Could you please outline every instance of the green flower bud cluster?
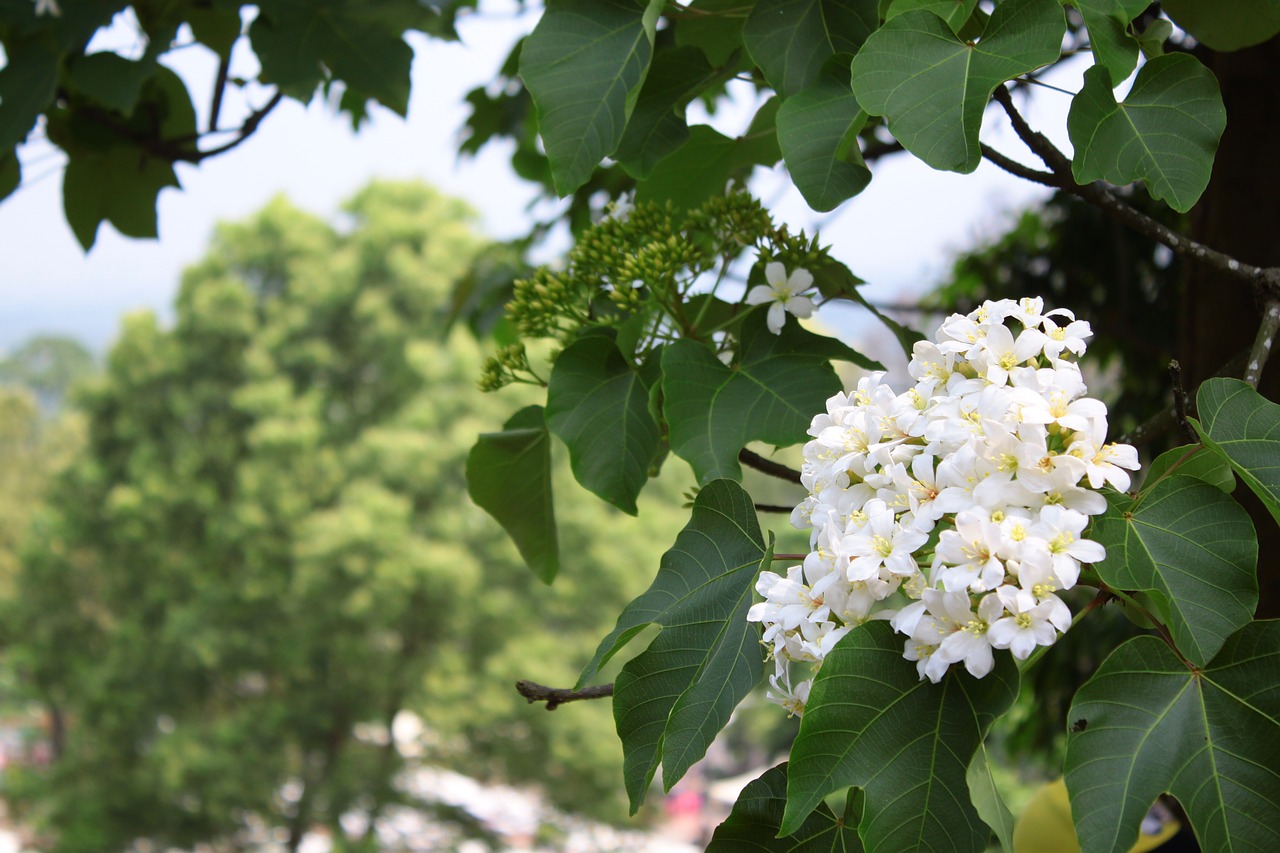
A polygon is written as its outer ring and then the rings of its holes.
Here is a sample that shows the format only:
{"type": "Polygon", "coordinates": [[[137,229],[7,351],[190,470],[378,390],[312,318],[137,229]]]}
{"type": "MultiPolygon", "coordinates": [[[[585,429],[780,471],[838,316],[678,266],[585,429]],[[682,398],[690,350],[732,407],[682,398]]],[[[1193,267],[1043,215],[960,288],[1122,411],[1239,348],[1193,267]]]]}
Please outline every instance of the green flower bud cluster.
{"type": "Polygon", "coordinates": [[[568,274],[553,272],[545,267],[537,269],[531,278],[517,280],[514,284],[514,294],[507,306],[507,314],[522,335],[529,337],[553,337],[563,328],[560,322],[574,302],[584,302],[577,294],[576,284],[568,274]]]}
{"type": "Polygon", "coordinates": [[[715,252],[720,253],[732,253],[748,246],[757,244],[771,237],[776,232],[771,216],[758,199],[746,192],[736,191],[723,196],[716,196],[689,215],[689,229],[705,232],[716,245],[715,252]]]}
{"type": "Polygon", "coordinates": [[[770,245],[762,246],[759,255],[759,263],[762,267],[773,261],[781,262],[788,270],[799,268],[810,270],[818,268],[829,258],[828,247],[820,247],[817,236],[809,238],[803,230],[797,235],[792,235],[784,225],[774,231],[770,245]]]}
{"type": "Polygon", "coordinates": [[[484,392],[492,392],[514,382],[530,382],[542,384],[532,372],[524,345],[517,343],[500,348],[496,354],[485,361],[482,367],[481,375],[477,383],[480,390],[484,392]]]}

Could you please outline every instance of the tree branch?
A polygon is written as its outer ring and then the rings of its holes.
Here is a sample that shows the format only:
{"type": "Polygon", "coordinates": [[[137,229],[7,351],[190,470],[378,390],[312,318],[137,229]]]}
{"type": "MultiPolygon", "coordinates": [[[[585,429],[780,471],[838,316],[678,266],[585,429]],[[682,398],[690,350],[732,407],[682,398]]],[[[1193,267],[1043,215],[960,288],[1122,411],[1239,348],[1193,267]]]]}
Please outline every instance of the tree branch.
{"type": "Polygon", "coordinates": [[[229,52],[220,59],[214,87],[207,127],[211,133],[216,130],[229,73],[229,60],[230,56],[229,52]]]}
{"type": "Polygon", "coordinates": [[[1013,174],[1069,192],[1093,204],[1135,230],[1164,245],[1176,253],[1212,267],[1233,277],[1249,283],[1269,297],[1280,297],[1280,267],[1260,267],[1244,263],[1230,256],[1190,239],[1133,208],[1122,200],[1113,189],[1102,183],[1079,184],[1074,180],[1070,160],[1044,135],[1033,130],[1017,110],[1008,89],[1000,85],[994,91],[993,98],[1006,112],[1017,135],[1050,169],[1049,173],[1037,172],[1003,157],[998,161],[988,155],[997,153],[984,146],[983,155],[1013,174]],[[1052,184],[1042,180],[1047,174],[1053,176],[1052,184]]]}
{"type": "Polygon", "coordinates": [[[792,512],[794,508],[789,506],[781,505],[755,503],[755,508],[757,512],[768,512],[784,514],[788,514],[792,512]]]}
{"type": "Polygon", "coordinates": [[[781,464],[765,458],[743,447],[739,454],[739,460],[742,464],[774,477],[798,484],[802,484],[800,472],[781,464]]]}
{"type": "Polygon", "coordinates": [[[1280,299],[1274,298],[1267,300],[1261,323],[1251,351],[1243,380],[1256,389],[1272,348],[1275,339],[1280,329],[1280,299]]]}
{"type": "Polygon", "coordinates": [[[546,702],[546,711],[553,711],[560,705],[571,701],[609,697],[613,695],[614,687],[613,683],[588,687],[578,691],[560,688],[552,688],[527,680],[518,680],[515,685],[518,692],[531,704],[540,701],[546,702]]]}

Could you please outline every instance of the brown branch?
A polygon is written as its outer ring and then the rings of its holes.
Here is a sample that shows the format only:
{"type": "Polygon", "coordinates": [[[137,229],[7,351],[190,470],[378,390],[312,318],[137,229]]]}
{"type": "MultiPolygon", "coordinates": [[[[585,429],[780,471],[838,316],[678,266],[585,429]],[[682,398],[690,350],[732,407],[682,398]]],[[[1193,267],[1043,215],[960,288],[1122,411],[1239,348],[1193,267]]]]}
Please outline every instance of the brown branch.
{"type": "Polygon", "coordinates": [[[1180,364],[1176,359],[1169,362],[1168,367],[1171,383],[1174,402],[1174,413],[1176,422],[1192,444],[1196,443],[1200,440],[1187,419],[1187,413],[1188,395],[1183,384],[1180,364]]]}
{"type": "Polygon", "coordinates": [[[1017,177],[1057,189],[1061,183],[1054,174],[1034,169],[1008,157],[984,143],[979,143],[983,157],[1005,171],[1017,177]]]}
{"type": "Polygon", "coordinates": [[[742,464],[774,477],[798,484],[802,484],[800,472],[781,464],[765,458],[743,447],[739,454],[739,460],[742,464]]]}
{"type": "MultiPolygon", "coordinates": [[[[1190,239],[1130,206],[1109,187],[1101,182],[1080,185],[1075,181],[1069,160],[1047,137],[1031,128],[1014,105],[1009,90],[1000,85],[994,91],[993,98],[1006,112],[1018,137],[1049,167],[1049,173],[1036,172],[1003,157],[1003,162],[991,161],[1014,174],[1020,174],[1008,166],[1034,173],[1029,179],[1044,183],[1043,176],[1050,174],[1054,182],[1046,184],[1071,193],[1093,204],[1133,229],[1166,246],[1174,252],[1211,267],[1250,284],[1270,297],[1280,297],[1280,267],[1260,267],[1249,264],[1190,239]]],[[[984,146],[984,156],[988,156],[988,149],[984,146]]]]}
{"type": "Polygon", "coordinates": [[[560,705],[571,701],[609,697],[613,695],[614,687],[613,683],[588,687],[578,691],[561,688],[552,688],[527,680],[518,680],[515,685],[518,692],[531,704],[541,701],[546,702],[546,711],[553,711],[560,705]]]}

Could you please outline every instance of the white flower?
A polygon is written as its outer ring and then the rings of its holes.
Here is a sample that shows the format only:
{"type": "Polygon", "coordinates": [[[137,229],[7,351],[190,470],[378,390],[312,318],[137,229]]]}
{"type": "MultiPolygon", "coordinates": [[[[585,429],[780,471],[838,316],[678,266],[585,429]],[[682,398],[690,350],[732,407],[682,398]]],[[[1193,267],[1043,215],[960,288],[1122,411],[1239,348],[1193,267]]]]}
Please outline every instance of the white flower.
{"type": "Polygon", "coordinates": [[[813,284],[813,276],[806,270],[797,267],[788,277],[784,264],[775,261],[768,264],[765,269],[766,284],[753,287],[747,294],[746,304],[757,305],[771,302],[767,316],[767,324],[770,331],[776,335],[780,333],[785,321],[785,313],[789,312],[799,318],[806,318],[812,315],[815,306],[811,298],[805,294],[813,284]]]}
{"type": "Polygon", "coordinates": [[[1028,591],[1004,585],[995,592],[1009,615],[996,620],[988,629],[988,639],[993,647],[998,649],[1009,648],[1016,659],[1025,660],[1037,645],[1049,646],[1055,642],[1058,632],[1051,620],[1054,609],[1049,601],[1040,602],[1028,591]]]}

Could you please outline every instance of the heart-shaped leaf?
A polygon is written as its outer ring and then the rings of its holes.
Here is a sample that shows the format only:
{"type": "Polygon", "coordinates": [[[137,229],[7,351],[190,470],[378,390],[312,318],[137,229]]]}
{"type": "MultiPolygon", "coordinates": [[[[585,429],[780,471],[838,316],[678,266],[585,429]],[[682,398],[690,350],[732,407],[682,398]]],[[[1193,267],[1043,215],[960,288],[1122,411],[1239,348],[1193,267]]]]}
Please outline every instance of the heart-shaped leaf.
{"type": "Polygon", "coordinates": [[[1159,619],[1166,623],[1181,653],[1202,666],[1215,655],[1227,637],[1251,620],[1258,601],[1256,536],[1249,515],[1233,498],[1203,481],[1174,474],[1163,479],[1137,500],[1109,491],[1107,512],[1093,522],[1090,537],[1106,547],[1107,558],[1095,566],[1100,577],[1114,588],[1145,592],[1159,619]]]}
{"type": "Polygon", "coordinates": [[[1143,180],[1154,199],[1162,199],[1179,212],[1188,210],[1203,192],[1209,180],[1214,157],[1227,118],[1215,76],[1190,54],[1180,53],[1156,57],[1143,66],[1124,102],[1117,102],[1112,90],[1112,77],[1105,67],[1095,65],[1084,73],[1085,84],[1073,100],[1068,117],[1068,131],[1074,149],[1073,176],[1081,184],[1101,179],[1118,185],[1143,180]]]}
{"type": "Polygon", "coordinates": [[[1072,4],[1078,9],[1086,24],[1096,63],[1107,68],[1113,81],[1124,80],[1132,72],[1137,60],[1139,49],[1138,41],[1128,31],[1129,24],[1150,5],[1146,0],[1072,0],[1072,4]]]}
{"type": "Polygon", "coordinates": [[[761,69],[770,85],[785,99],[816,83],[825,62],[836,54],[855,54],[878,25],[877,0],[758,0],[744,26],[743,40],[753,60],[761,69]]]}
{"type": "Polygon", "coordinates": [[[1193,423],[1205,444],[1228,462],[1245,483],[1266,505],[1276,520],[1280,524],[1280,406],[1268,400],[1243,381],[1229,378],[1212,378],[1202,384],[1197,395],[1197,410],[1201,419],[1193,423]]]}
{"type": "Polygon", "coordinates": [[[829,67],[811,86],[785,100],[779,110],[777,120],[778,138],[783,157],[793,180],[807,203],[816,211],[828,211],[862,191],[870,183],[871,175],[857,146],[856,134],[867,120],[849,86],[847,66],[829,67]]]}
{"type": "Polygon", "coordinates": [[[1065,776],[1079,842],[1085,853],[1121,853],[1132,848],[1149,807],[1162,792],[1171,792],[1187,812],[1202,850],[1280,850],[1280,686],[1280,621],[1252,622],[1230,638],[1206,668],[1191,670],[1157,638],[1140,636],[1119,647],[1076,694],[1068,718],[1081,721],[1068,736],[1065,776]]]}
{"type": "Polygon", "coordinates": [[[941,18],[927,11],[910,11],[892,18],[870,37],[852,62],[852,86],[859,103],[869,114],[887,116],[889,131],[913,154],[936,169],[971,173],[980,161],[979,131],[983,113],[995,86],[1058,59],[1066,25],[1063,10],[1055,0],[1007,0],[996,6],[982,38],[975,43],[961,40],[941,18]]]}

